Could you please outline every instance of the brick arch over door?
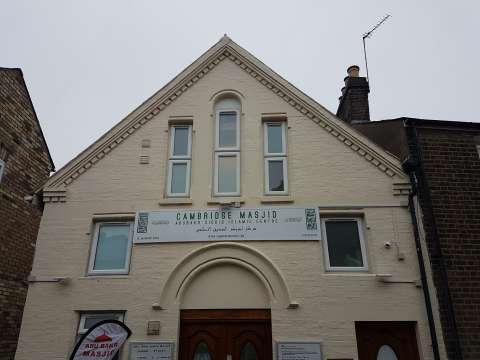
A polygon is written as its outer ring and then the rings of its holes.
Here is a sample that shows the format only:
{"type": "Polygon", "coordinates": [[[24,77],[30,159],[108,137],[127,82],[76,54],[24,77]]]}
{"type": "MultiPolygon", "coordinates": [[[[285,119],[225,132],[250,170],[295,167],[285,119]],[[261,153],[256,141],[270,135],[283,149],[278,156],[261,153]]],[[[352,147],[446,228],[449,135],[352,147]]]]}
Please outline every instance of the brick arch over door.
{"type": "Polygon", "coordinates": [[[239,268],[252,274],[258,281],[262,283],[269,297],[271,308],[287,308],[292,302],[292,298],[285,280],[280,271],[271,260],[257,250],[247,245],[234,243],[216,243],[205,246],[192,252],[186,256],[174,267],[165,283],[160,296],[160,306],[164,309],[181,307],[182,303],[182,297],[192,281],[201,273],[214,267],[223,266],[234,267],[239,268]]]}

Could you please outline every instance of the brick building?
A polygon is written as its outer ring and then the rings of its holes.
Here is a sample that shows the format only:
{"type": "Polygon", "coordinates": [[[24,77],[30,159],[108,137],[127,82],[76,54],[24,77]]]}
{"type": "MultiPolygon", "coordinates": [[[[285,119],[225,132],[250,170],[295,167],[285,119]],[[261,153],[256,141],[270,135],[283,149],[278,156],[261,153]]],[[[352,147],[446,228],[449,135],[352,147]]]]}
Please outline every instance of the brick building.
{"type": "MultiPolygon", "coordinates": [[[[420,278],[420,274],[406,193],[401,191],[410,182],[398,159],[352,128],[273,71],[253,55],[225,36],[172,80],[49,179],[42,189],[45,205],[16,356],[17,360],[37,358],[66,359],[73,349],[78,338],[100,319],[121,319],[133,332],[119,359],[145,359],[139,351],[146,342],[156,349],[173,348],[163,359],[205,359],[260,360],[298,358],[321,359],[434,359],[420,278]]],[[[446,354],[441,342],[440,355],[446,354]]]]}
{"type": "Polygon", "coordinates": [[[474,123],[403,118],[370,122],[368,114],[368,84],[365,78],[357,77],[359,72],[351,73],[352,66],[349,71],[355,83],[364,84],[350,92],[351,77],[346,77],[346,87],[342,91],[341,101],[337,115],[363,134],[403,161],[410,159],[405,165],[406,171],[410,172],[419,212],[422,216],[420,235],[428,251],[429,262],[433,275],[434,291],[438,301],[445,343],[449,359],[480,359],[480,150],[480,123],[474,123]],[[346,112],[344,104],[353,104],[346,112]]]}
{"type": "Polygon", "coordinates": [[[0,331],[0,360],[14,359],[28,284],[27,278],[31,270],[37,234],[42,213],[42,205],[32,195],[47,179],[54,166],[20,69],[0,68],[0,331]]]}

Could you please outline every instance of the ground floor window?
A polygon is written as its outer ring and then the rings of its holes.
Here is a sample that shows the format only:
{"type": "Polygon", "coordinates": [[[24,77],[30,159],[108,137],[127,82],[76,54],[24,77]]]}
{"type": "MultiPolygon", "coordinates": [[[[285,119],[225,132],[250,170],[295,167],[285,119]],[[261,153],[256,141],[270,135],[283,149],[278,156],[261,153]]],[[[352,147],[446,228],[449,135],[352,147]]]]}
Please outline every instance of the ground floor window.
{"type": "MultiPolygon", "coordinates": [[[[84,334],[93,326],[99,322],[105,320],[117,320],[123,322],[124,318],[124,312],[85,312],[80,314],[80,319],[77,334],[76,341],[78,341],[81,337],[84,334]]],[[[118,352],[112,360],[119,360],[119,354],[118,352]]]]}

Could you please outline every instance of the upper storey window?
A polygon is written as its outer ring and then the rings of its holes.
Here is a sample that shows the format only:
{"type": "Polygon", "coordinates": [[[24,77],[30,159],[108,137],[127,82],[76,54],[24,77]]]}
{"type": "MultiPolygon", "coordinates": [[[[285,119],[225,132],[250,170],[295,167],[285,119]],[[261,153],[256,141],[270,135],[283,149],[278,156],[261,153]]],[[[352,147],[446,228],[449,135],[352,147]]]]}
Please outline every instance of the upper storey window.
{"type": "Polygon", "coordinates": [[[276,194],[280,195],[288,193],[287,164],[286,139],[286,121],[281,121],[277,122],[264,122],[264,147],[265,169],[265,193],[271,195],[276,194]]]}
{"type": "Polygon", "coordinates": [[[215,160],[214,183],[214,194],[222,196],[236,196],[240,195],[240,121],[241,105],[238,99],[229,96],[218,101],[215,106],[215,117],[216,121],[215,128],[215,160]]]}
{"type": "Polygon", "coordinates": [[[191,149],[191,135],[192,125],[187,124],[185,125],[172,125],[170,128],[170,140],[169,161],[167,191],[167,195],[170,197],[188,197],[190,188],[191,149]]]}

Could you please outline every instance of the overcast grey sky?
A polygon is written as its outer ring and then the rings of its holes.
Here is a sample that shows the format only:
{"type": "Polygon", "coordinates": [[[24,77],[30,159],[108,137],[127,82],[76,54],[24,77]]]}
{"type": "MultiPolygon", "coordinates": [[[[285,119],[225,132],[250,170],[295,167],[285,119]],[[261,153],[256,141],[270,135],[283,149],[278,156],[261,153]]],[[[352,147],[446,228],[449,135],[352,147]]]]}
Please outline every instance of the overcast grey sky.
{"type": "Polygon", "coordinates": [[[0,67],[21,67],[57,169],[85,148],[214,44],[225,33],[296,86],[332,111],[336,110],[346,68],[352,64],[359,64],[364,75],[362,35],[388,12],[393,17],[367,41],[371,86],[370,101],[372,120],[406,116],[425,118],[478,122],[478,93],[480,57],[479,26],[480,1],[411,0],[395,1],[382,0],[342,1],[308,0],[234,1],[86,0],[78,1],[0,0],[0,32],[2,36],[0,51],[0,67]]]}

